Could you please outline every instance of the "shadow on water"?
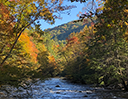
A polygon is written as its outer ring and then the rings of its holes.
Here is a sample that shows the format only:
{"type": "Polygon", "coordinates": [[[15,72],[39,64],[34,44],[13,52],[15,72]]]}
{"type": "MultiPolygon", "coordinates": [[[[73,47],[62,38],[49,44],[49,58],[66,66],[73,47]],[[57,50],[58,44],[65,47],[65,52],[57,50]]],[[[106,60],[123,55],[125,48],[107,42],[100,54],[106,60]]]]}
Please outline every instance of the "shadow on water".
{"type": "Polygon", "coordinates": [[[128,99],[128,92],[118,91],[107,90],[102,88],[93,88],[88,85],[74,84],[60,78],[52,78],[44,81],[39,81],[31,86],[31,90],[24,91],[18,92],[17,91],[13,89],[10,95],[6,95],[6,93],[0,91],[0,99],[15,99],[19,98],[30,99],[128,99]],[[27,94],[25,93],[29,93],[29,95],[27,94]]]}

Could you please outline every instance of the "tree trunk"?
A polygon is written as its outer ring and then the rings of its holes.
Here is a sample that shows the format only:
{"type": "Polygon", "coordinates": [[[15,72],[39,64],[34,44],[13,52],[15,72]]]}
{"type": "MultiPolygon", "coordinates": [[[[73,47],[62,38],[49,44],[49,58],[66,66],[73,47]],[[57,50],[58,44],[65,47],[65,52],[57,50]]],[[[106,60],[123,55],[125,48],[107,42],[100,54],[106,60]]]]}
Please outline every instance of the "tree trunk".
{"type": "Polygon", "coordinates": [[[124,86],[125,91],[128,91],[128,87],[123,79],[121,78],[123,86],[124,86]]]}
{"type": "Polygon", "coordinates": [[[23,28],[15,40],[15,41],[12,46],[9,52],[5,58],[3,60],[1,64],[0,62],[0,67],[2,67],[2,66],[7,59],[10,55],[16,44],[19,38],[25,29],[29,26],[35,21],[38,19],[36,18],[31,22],[27,25],[27,26],[23,28]]]}

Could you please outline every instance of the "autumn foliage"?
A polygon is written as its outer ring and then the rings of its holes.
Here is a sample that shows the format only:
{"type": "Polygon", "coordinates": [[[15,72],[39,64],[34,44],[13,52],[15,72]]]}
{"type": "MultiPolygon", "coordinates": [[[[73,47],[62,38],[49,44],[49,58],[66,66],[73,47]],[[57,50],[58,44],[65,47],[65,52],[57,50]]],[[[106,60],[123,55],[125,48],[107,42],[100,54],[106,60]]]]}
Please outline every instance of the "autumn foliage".
{"type": "Polygon", "coordinates": [[[9,11],[7,7],[1,3],[0,4],[0,31],[3,31],[8,32],[8,30],[10,34],[12,30],[14,25],[14,22],[12,22],[16,19],[12,16],[11,16],[9,11]]]}
{"type": "MultiPolygon", "coordinates": [[[[62,75],[75,82],[90,84],[94,84],[101,86],[117,86],[121,83],[125,90],[128,90],[128,84],[124,82],[128,82],[128,19],[128,4],[126,0],[89,0],[86,8],[83,8],[84,12],[80,12],[78,16],[80,17],[78,21],[78,25],[74,24],[77,20],[73,22],[70,22],[66,25],[62,25],[62,28],[55,27],[55,31],[51,32],[42,31],[40,27],[39,20],[42,19],[48,23],[53,24],[56,18],[60,18],[60,13],[74,7],[72,6],[62,6],[63,0],[47,0],[47,2],[44,0],[0,0],[0,86],[6,84],[12,85],[18,87],[24,85],[25,82],[31,79],[34,81],[36,77],[37,78],[56,77],[54,76],[62,75]],[[65,36],[67,36],[66,30],[70,30],[70,28],[72,33],[68,37],[65,41],[65,36]],[[79,26],[84,27],[79,33],[77,30],[79,26]],[[60,36],[60,40],[57,39],[57,34],[65,34],[60,36]],[[91,7],[91,9],[87,9],[87,7],[91,7]],[[73,33],[72,29],[75,30],[73,33]],[[93,8],[91,6],[93,3],[93,8]]],[[[84,2],[87,0],[68,0],[71,1],[77,1],[84,2]]],[[[47,30],[52,30],[51,28],[47,30]]]]}
{"type": "Polygon", "coordinates": [[[26,34],[28,33],[24,33],[20,36],[19,40],[20,44],[21,42],[24,50],[24,53],[26,53],[30,55],[31,61],[32,62],[37,63],[37,58],[38,50],[35,45],[30,39],[30,37],[26,34]]]}
{"type": "Polygon", "coordinates": [[[68,39],[67,37],[66,41],[67,39],[67,44],[65,45],[70,46],[74,44],[78,44],[79,43],[78,38],[74,36],[74,37],[68,39]]]}

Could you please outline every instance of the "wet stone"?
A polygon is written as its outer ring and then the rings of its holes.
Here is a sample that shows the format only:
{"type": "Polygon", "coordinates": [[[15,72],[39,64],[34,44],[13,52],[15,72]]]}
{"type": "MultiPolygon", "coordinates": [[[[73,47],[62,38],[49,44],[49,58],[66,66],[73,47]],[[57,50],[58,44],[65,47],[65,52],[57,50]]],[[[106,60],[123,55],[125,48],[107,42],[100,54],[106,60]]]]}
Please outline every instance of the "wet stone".
{"type": "Polygon", "coordinates": [[[82,91],[78,91],[81,93],[82,93],[82,91]]]}
{"type": "Polygon", "coordinates": [[[6,97],[8,95],[3,92],[0,92],[0,98],[1,99],[1,97],[6,97]]]}
{"type": "Polygon", "coordinates": [[[56,92],[56,94],[60,94],[60,92],[56,92]]]}
{"type": "Polygon", "coordinates": [[[61,87],[58,85],[54,86],[57,87],[61,87]]]}
{"type": "Polygon", "coordinates": [[[117,99],[117,97],[115,96],[113,96],[113,99],[117,99]]]}
{"type": "Polygon", "coordinates": [[[85,97],[89,97],[86,95],[82,96],[85,97]]]}
{"type": "Polygon", "coordinates": [[[6,95],[2,92],[0,92],[0,95],[6,95]]]}
{"type": "Polygon", "coordinates": [[[94,92],[90,91],[86,91],[87,94],[92,94],[94,92]]]}

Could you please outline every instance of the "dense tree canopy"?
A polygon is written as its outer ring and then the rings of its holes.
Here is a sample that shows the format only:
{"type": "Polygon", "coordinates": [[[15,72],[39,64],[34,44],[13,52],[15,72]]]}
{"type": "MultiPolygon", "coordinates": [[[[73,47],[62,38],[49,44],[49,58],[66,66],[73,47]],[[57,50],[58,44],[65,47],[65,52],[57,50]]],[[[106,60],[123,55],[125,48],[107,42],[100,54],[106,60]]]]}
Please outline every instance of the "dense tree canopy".
{"type": "MultiPolygon", "coordinates": [[[[4,15],[1,15],[1,19],[6,13],[6,16],[4,20],[2,20],[3,22],[12,24],[11,22],[13,22],[14,23],[12,28],[12,32],[15,37],[15,39],[13,45],[12,45],[10,50],[6,56],[1,63],[1,67],[7,58],[8,58],[12,51],[14,47],[17,42],[18,39],[22,33],[26,28],[29,28],[33,25],[31,24],[36,25],[35,21],[42,19],[51,24],[53,24],[54,23],[56,18],[59,18],[59,13],[61,12],[72,8],[72,6],[62,6],[62,3],[64,3],[60,0],[52,0],[48,1],[42,0],[24,0],[20,1],[20,0],[2,0],[0,3],[1,4],[1,8],[2,12],[0,12],[4,15]],[[10,17],[11,19],[8,18],[10,17]]],[[[4,29],[3,27],[2,29],[4,29]]]]}
{"type": "Polygon", "coordinates": [[[40,74],[42,75],[41,69],[40,69],[42,65],[40,64],[42,63],[38,62],[37,56],[41,53],[42,53],[46,52],[48,56],[45,56],[48,62],[48,64],[52,64],[52,61],[56,66],[54,59],[54,57],[49,54],[45,48],[44,44],[39,42],[42,38],[40,38],[43,33],[43,32],[38,30],[40,25],[38,21],[42,19],[49,23],[49,24],[53,24],[54,23],[56,18],[60,18],[60,13],[64,11],[68,10],[74,7],[75,6],[62,6],[63,0],[0,0],[0,75],[1,79],[0,81],[0,85],[5,84],[9,84],[17,86],[18,85],[22,82],[23,82],[29,78],[36,77],[41,77],[40,74]],[[39,39],[34,39],[37,37],[39,39]],[[35,29],[35,31],[32,30],[35,29]]]}
{"type": "Polygon", "coordinates": [[[44,31],[40,30],[40,22],[41,18],[50,24],[54,23],[56,18],[60,18],[60,13],[64,11],[69,10],[75,6],[63,6],[63,0],[0,0],[0,86],[6,84],[12,85],[16,87],[23,86],[25,82],[31,79],[39,78],[54,77],[60,75],[64,76],[71,80],[71,81],[89,84],[94,84],[105,87],[112,86],[116,88],[119,87],[123,89],[128,90],[128,53],[128,1],[126,0],[70,0],[68,1],[74,2],[87,3],[86,8],[83,8],[83,14],[81,11],[78,15],[80,19],[73,22],[69,22],[68,24],[64,24],[54,29],[47,29],[49,30],[53,30],[52,32],[44,31]],[[60,33],[70,29],[71,33],[67,33],[64,37],[65,41],[59,41],[56,34],[62,34],[60,33]],[[78,31],[79,26],[85,27],[78,31]],[[123,87],[119,86],[121,83],[123,87]],[[77,25],[74,24],[78,21],[77,25]],[[66,35],[68,37],[65,39],[66,35]]]}
{"type": "MultiPolygon", "coordinates": [[[[77,74],[80,76],[76,76],[73,72],[75,71],[69,72],[68,73],[70,74],[70,78],[75,79],[76,82],[81,76],[81,79],[85,80],[86,84],[87,82],[92,83],[96,83],[100,85],[108,86],[112,84],[113,85],[118,86],[119,83],[123,83],[122,84],[125,90],[128,90],[128,85],[126,82],[128,81],[127,76],[128,72],[127,71],[127,62],[128,52],[127,47],[128,47],[126,38],[127,38],[128,26],[128,1],[126,0],[106,0],[106,2],[103,2],[103,3],[102,7],[98,8],[95,12],[90,11],[89,13],[81,14],[80,18],[82,21],[87,17],[91,19],[93,24],[91,25],[92,30],[87,32],[79,33],[84,35],[82,36],[86,39],[85,44],[85,49],[83,50],[85,54],[85,65],[82,61],[82,67],[86,69],[82,70],[86,73],[82,74],[77,74]],[[92,18],[94,14],[97,18],[95,23],[92,19],[92,18]]],[[[80,2],[86,2],[81,0],[80,2]]],[[[93,1],[91,2],[95,2],[95,0],[91,0],[93,1]]],[[[76,65],[73,66],[76,68],[76,65]]],[[[71,0],[74,1],[76,1],[75,0],[71,0]]],[[[87,28],[86,31],[88,30],[87,28]]]]}

